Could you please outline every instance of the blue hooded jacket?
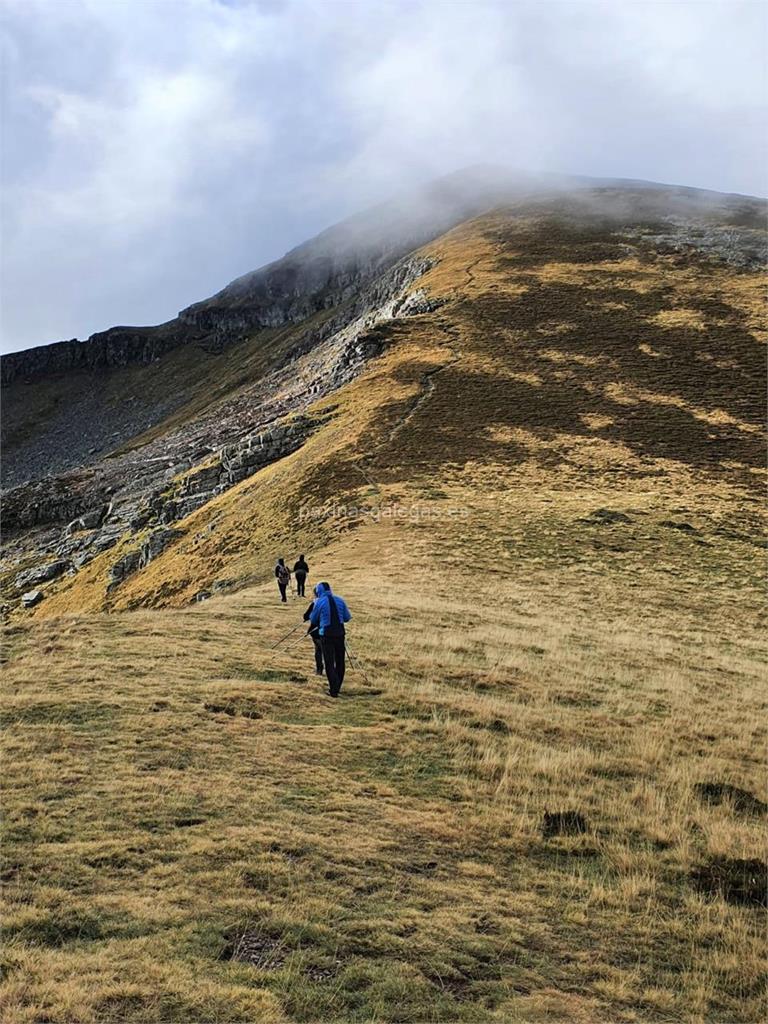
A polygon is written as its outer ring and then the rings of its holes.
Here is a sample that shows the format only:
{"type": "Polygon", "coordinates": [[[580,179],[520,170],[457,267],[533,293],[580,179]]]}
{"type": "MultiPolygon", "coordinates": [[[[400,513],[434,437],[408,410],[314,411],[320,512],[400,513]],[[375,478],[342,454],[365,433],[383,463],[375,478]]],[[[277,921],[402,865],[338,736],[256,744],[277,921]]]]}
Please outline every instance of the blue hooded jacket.
{"type": "Polygon", "coordinates": [[[343,632],[343,624],[351,620],[351,614],[343,598],[333,594],[328,583],[319,583],[315,588],[316,595],[312,612],[310,618],[311,627],[319,627],[320,636],[325,635],[331,625],[331,613],[330,602],[334,601],[340,624],[343,632]]]}

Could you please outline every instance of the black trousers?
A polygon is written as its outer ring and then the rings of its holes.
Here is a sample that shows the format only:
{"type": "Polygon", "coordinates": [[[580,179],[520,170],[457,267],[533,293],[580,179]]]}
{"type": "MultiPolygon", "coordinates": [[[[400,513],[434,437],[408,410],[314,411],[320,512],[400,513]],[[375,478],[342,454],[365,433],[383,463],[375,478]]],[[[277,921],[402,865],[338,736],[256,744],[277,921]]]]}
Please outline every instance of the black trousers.
{"type": "Polygon", "coordinates": [[[280,592],[282,603],[287,601],[286,593],[287,587],[287,583],[280,583],[278,580],[278,587],[280,592]]]}
{"type": "Polygon", "coordinates": [[[321,675],[324,671],[324,664],[322,643],[321,638],[317,635],[310,633],[313,641],[316,669],[317,674],[321,675]]]}
{"type": "Polygon", "coordinates": [[[295,575],[297,594],[297,596],[301,597],[305,596],[305,588],[306,574],[301,572],[296,572],[295,575]]]}
{"type": "Polygon", "coordinates": [[[337,636],[324,634],[321,638],[323,655],[325,663],[325,670],[331,694],[336,697],[341,689],[345,672],[345,635],[337,636]]]}

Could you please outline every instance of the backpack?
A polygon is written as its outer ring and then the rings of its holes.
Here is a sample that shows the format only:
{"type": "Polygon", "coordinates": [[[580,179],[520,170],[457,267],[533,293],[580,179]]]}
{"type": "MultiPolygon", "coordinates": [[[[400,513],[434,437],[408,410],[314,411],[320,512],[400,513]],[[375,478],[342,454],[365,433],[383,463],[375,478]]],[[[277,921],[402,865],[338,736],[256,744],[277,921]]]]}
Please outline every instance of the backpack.
{"type": "Polygon", "coordinates": [[[335,637],[343,637],[345,634],[345,629],[340,617],[335,595],[327,594],[330,621],[324,630],[324,635],[335,637]]]}
{"type": "Polygon", "coordinates": [[[290,572],[286,566],[280,565],[278,564],[276,567],[276,573],[279,583],[284,584],[288,584],[290,580],[290,572]]]}

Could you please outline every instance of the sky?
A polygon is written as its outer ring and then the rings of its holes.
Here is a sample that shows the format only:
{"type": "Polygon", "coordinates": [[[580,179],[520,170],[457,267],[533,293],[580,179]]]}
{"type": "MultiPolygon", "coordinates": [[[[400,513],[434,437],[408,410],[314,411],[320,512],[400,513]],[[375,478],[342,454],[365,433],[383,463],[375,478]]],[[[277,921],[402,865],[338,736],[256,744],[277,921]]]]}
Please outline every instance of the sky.
{"type": "Polygon", "coordinates": [[[525,170],[639,178],[751,194],[766,195],[766,5],[755,2],[611,2],[362,0],[0,0],[2,56],[0,318],[3,352],[90,334],[113,325],[163,323],[187,305],[217,291],[233,278],[267,263],[346,215],[435,177],[479,162],[525,170]]]}

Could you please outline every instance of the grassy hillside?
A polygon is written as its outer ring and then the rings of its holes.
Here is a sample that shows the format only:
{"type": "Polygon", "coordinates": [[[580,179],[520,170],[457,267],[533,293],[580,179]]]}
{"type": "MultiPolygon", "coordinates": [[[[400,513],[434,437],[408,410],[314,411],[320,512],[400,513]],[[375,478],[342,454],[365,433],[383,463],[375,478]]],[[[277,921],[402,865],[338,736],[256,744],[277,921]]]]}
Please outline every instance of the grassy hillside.
{"type": "Polygon", "coordinates": [[[103,615],[108,567],[121,552],[115,548],[51,590],[31,618],[8,629],[5,656],[5,1018],[12,1022],[321,1021],[759,1021],[764,1011],[765,774],[762,479],[762,295],[759,275],[627,243],[611,226],[499,211],[458,228],[424,250],[440,260],[419,285],[446,301],[434,312],[380,326],[390,345],[360,378],[313,408],[328,418],[302,449],[239,484],[182,522],[183,538],[115,591],[103,615]],[[328,578],[353,606],[350,643],[357,661],[337,702],[323,696],[307,639],[273,652],[270,645],[300,619],[301,603],[279,606],[270,576],[273,557],[307,549],[316,579],[328,578]],[[192,594],[224,578],[248,586],[190,608],[192,594]]]}
{"type": "Polygon", "coordinates": [[[754,606],[744,591],[721,586],[708,590],[683,577],[555,573],[531,560],[508,573],[474,568],[476,546],[446,527],[416,528],[384,522],[364,527],[323,554],[321,571],[344,590],[355,616],[349,642],[365,677],[352,668],[339,701],[329,701],[312,671],[309,641],[273,653],[269,646],[299,618],[300,603],[279,607],[270,584],[186,610],[65,618],[12,631],[6,664],[5,1019],[11,1021],[469,1020],[474,1021],[758,1021],[761,1017],[762,911],[696,879],[726,859],[760,859],[764,848],[764,818],[739,802],[708,803],[696,784],[727,783],[753,795],[764,793],[764,664],[754,606]],[[584,814],[586,834],[543,836],[544,810],[584,814]]]}
{"type": "MultiPolygon", "coordinates": [[[[266,578],[276,553],[284,547],[316,548],[353,525],[348,518],[315,511],[332,504],[373,509],[398,501],[407,505],[437,487],[470,507],[492,493],[494,508],[509,514],[497,524],[503,543],[486,555],[493,563],[536,555],[526,531],[553,538],[561,526],[569,536],[563,558],[580,558],[580,544],[570,539],[570,507],[565,522],[549,530],[538,514],[542,486],[572,499],[579,492],[588,508],[613,493],[656,509],[658,523],[695,514],[702,528],[722,531],[708,556],[706,544],[692,546],[695,562],[722,561],[723,548],[733,547],[734,573],[753,563],[758,489],[765,477],[762,447],[764,330],[761,275],[635,247],[630,253],[624,238],[603,222],[574,223],[501,211],[458,228],[424,250],[440,262],[418,284],[445,302],[436,312],[377,326],[391,347],[358,379],[312,409],[330,419],[300,451],[243,482],[180,523],[186,537],[121,587],[111,600],[114,608],[187,603],[193,594],[220,579],[266,578]]],[[[73,579],[59,583],[37,612],[44,616],[104,607],[107,572],[119,551],[109,551],[73,579]]],[[[646,566],[649,545],[633,543],[625,554],[646,566]]],[[[558,520],[566,508],[555,499],[548,517],[558,520]]],[[[295,364],[299,377],[312,359],[311,353],[295,364]]],[[[556,544],[549,544],[555,565],[560,563],[556,544]]]]}

